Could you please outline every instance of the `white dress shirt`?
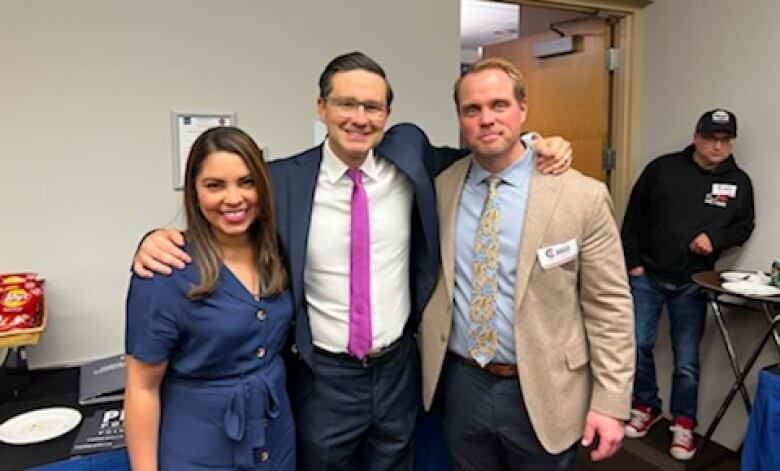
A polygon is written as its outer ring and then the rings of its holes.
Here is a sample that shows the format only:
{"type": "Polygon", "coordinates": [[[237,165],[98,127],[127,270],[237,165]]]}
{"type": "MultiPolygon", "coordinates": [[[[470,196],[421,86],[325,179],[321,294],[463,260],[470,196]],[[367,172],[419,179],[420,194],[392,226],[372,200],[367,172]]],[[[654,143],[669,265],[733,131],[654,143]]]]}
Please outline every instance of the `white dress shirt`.
{"type": "MultiPolygon", "coordinates": [[[[326,140],[323,146],[323,156],[314,197],[304,273],[304,285],[313,342],[315,346],[331,352],[347,352],[349,321],[350,212],[353,183],[346,174],[348,166],[336,157],[326,140]]],[[[411,308],[409,262],[413,188],[408,178],[386,159],[376,156],[371,149],[361,168],[369,208],[372,341],[372,353],[390,344],[401,336],[411,308]]]]}

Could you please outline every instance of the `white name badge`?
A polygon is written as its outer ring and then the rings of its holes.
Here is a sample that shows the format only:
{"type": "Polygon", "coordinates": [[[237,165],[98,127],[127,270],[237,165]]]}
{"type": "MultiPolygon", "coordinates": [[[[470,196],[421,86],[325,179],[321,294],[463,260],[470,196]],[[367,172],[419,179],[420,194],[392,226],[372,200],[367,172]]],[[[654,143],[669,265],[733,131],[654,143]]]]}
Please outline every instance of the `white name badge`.
{"type": "Polygon", "coordinates": [[[564,243],[540,248],[537,252],[539,262],[543,269],[547,270],[564,264],[574,259],[578,253],[577,243],[575,238],[564,243]]]}
{"type": "Polygon", "coordinates": [[[711,192],[713,196],[717,196],[724,195],[730,198],[735,198],[737,191],[737,185],[731,184],[725,184],[714,183],[712,186],[712,190],[711,192]]]}

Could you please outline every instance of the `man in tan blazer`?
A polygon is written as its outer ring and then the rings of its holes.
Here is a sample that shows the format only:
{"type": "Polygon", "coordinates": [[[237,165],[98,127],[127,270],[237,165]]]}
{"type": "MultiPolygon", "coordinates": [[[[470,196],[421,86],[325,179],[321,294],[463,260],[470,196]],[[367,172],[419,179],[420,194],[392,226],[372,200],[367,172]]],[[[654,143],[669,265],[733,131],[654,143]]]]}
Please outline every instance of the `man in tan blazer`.
{"type": "Polygon", "coordinates": [[[473,153],[437,177],[436,184],[440,221],[442,268],[433,294],[423,314],[419,335],[422,357],[424,406],[429,410],[437,393],[444,406],[444,427],[455,470],[528,470],[573,469],[578,440],[588,447],[598,435],[599,447],[590,453],[593,461],[609,457],[619,449],[623,436],[623,422],[629,415],[634,363],[633,313],[620,239],[611,210],[611,200],[604,185],[573,170],[555,178],[533,170],[534,153],[519,136],[528,110],[520,74],[510,63],[496,58],[476,62],[455,85],[455,98],[461,130],[473,153]]]}

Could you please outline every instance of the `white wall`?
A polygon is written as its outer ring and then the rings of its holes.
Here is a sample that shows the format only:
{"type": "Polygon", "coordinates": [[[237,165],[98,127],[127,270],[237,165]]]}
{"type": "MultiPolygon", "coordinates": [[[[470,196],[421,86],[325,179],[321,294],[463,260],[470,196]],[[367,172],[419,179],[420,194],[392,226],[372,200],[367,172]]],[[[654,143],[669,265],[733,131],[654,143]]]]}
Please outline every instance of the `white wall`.
{"type": "Polygon", "coordinates": [[[172,224],[179,212],[181,193],[172,191],[171,111],[237,111],[239,125],[268,146],[272,157],[284,156],[311,147],[318,74],[335,55],[360,49],[382,63],[397,94],[391,121],[416,121],[426,129],[434,142],[457,144],[457,128],[450,88],[459,71],[459,8],[452,0],[330,0],[228,0],[219,2],[204,0],[69,0],[0,0],[0,199],[5,216],[0,231],[0,273],[31,269],[45,276],[51,321],[40,345],[29,349],[32,367],[71,364],[123,350],[124,305],[131,255],[140,236],[150,228],[172,224]]]}
{"type": "MultiPolygon", "coordinates": [[[[737,113],[740,134],[735,147],[737,162],[751,177],[755,189],[757,221],[756,228],[749,242],[740,250],[727,256],[721,265],[754,270],[768,270],[773,259],[780,259],[780,219],[777,207],[780,164],[777,154],[780,66],[778,59],[780,4],[777,0],[750,0],[737,2],[729,0],[657,0],[645,10],[645,25],[642,82],[641,169],[652,157],[679,149],[691,142],[695,122],[703,111],[722,106],[737,113]]],[[[704,433],[734,378],[728,365],[722,342],[711,317],[702,347],[702,365],[699,406],[700,433],[704,433]]],[[[759,314],[739,311],[727,319],[735,336],[738,358],[745,361],[754,343],[766,325],[759,314]]],[[[746,413],[738,397],[715,435],[716,440],[733,448],[737,447],[744,434],[746,413]]],[[[659,382],[667,411],[671,371],[671,357],[667,323],[662,324],[658,343],[659,382]]],[[[765,365],[778,360],[777,350],[770,342],[757,365],[765,365]]],[[[749,383],[751,394],[755,389],[757,373],[752,373],[749,383]]]]}

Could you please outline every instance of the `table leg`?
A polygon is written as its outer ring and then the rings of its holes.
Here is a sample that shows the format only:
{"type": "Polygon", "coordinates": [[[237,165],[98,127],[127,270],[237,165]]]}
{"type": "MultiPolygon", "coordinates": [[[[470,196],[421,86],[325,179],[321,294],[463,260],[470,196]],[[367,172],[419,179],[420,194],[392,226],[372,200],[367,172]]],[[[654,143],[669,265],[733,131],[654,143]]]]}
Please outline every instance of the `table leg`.
{"type": "MultiPolygon", "coordinates": [[[[719,330],[721,334],[729,360],[735,379],[739,377],[741,373],[729,332],[726,326],[725,321],[716,297],[711,297],[709,302],[712,310],[717,322],[719,330]]],[[[742,384],[740,391],[748,416],[751,410],[751,402],[746,387],[742,384]]]]}
{"type": "Polygon", "coordinates": [[[697,457],[702,455],[704,450],[709,443],[714,432],[738,391],[744,387],[745,380],[755,363],[763,348],[766,344],[774,331],[775,327],[780,321],[780,313],[770,320],[769,326],[766,331],[760,343],[754,349],[741,373],[729,391],[720,408],[713,419],[704,436],[698,446],[694,458],[690,464],[689,469],[693,469],[693,464],[697,457]]]}
{"type": "MultiPolygon", "coordinates": [[[[769,303],[761,302],[762,309],[767,320],[767,322],[771,323],[773,318],[775,315],[770,306],[769,303]]],[[[776,328],[772,328],[773,339],[778,350],[780,353],[780,335],[776,328]]]]}

